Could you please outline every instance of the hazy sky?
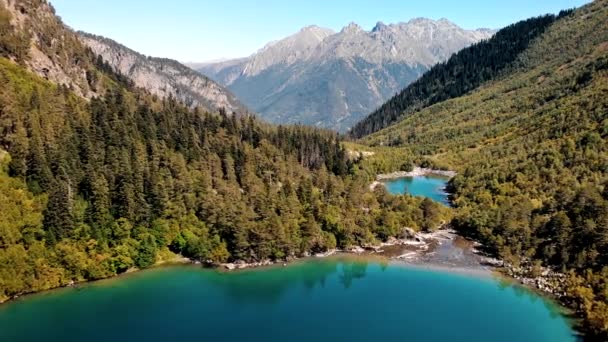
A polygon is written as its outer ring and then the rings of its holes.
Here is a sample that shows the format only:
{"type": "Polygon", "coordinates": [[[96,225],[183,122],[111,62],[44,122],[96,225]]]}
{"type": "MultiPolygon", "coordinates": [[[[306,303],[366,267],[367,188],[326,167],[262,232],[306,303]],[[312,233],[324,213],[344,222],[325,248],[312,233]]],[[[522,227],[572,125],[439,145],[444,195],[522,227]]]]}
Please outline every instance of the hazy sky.
{"type": "Polygon", "coordinates": [[[583,0],[462,0],[456,1],[438,0],[211,0],[51,0],[58,14],[69,25],[75,29],[106,36],[146,55],[171,58],[183,61],[204,61],[228,57],[240,57],[249,55],[270,41],[279,39],[298,31],[301,27],[313,24],[338,30],[350,22],[356,22],[368,31],[379,21],[387,23],[403,22],[416,17],[425,17],[435,19],[446,18],[467,29],[484,27],[499,28],[524,18],[546,13],[555,13],[564,8],[577,7],[589,1],[583,0]]]}

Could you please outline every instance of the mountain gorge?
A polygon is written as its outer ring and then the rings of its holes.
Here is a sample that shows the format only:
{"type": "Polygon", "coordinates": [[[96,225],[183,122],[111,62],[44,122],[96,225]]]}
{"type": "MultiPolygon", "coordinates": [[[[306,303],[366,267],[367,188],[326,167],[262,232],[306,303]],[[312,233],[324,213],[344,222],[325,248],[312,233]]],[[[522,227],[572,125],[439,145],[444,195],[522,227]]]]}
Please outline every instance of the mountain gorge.
{"type": "Polygon", "coordinates": [[[370,31],[365,31],[353,22],[338,32],[315,26],[305,27],[297,33],[282,40],[270,43],[250,57],[200,66],[198,70],[231,89],[243,102],[259,113],[261,118],[272,123],[300,123],[333,129],[344,132],[396,92],[419,77],[422,73],[435,64],[445,60],[453,53],[476,42],[491,37],[494,31],[485,29],[471,31],[463,29],[445,19],[435,21],[428,19],[418,18],[405,23],[387,25],[380,22],[370,31]]]}

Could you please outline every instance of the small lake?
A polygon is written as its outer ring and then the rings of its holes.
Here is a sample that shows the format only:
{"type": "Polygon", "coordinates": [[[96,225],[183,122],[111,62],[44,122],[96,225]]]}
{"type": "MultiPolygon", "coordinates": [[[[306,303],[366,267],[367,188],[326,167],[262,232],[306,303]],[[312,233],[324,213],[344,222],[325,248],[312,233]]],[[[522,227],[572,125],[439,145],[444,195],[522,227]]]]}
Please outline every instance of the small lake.
{"type": "Polygon", "coordinates": [[[384,180],[380,182],[385,185],[389,193],[397,195],[407,193],[414,196],[421,196],[430,198],[445,205],[449,205],[448,193],[445,192],[445,188],[450,178],[448,177],[432,175],[423,175],[425,176],[407,177],[384,180]]]}
{"type": "Polygon", "coordinates": [[[296,262],[291,265],[233,272],[207,270],[194,266],[174,266],[153,269],[99,282],[24,297],[0,306],[0,341],[113,341],[410,341],[574,341],[571,328],[552,303],[522,288],[488,277],[479,277],[414,268],[378,260],[333,257],[296,262]]]}

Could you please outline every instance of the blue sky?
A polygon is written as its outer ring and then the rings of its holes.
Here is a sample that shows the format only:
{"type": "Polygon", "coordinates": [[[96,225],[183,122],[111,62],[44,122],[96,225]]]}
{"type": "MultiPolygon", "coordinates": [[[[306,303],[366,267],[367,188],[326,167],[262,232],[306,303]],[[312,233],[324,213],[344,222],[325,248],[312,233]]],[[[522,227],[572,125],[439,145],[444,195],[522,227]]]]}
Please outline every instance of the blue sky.
{"type": "Polygon", "coordinates": [[[462,0],[458,1],[438,0],[251,0],[163,0],[50,0],[60,17],[73,28],[109,37],[131,48],[147,55],[172,58],[182,61],[204,61],[221,58],[246,56],[254,52],[270,41],[279,39],[298,31],[301,27],[313,24],[338,30],[350,22],[356,22],[368,31],[378,20],[387,23],[403,22],[416,17],[425,17],[435,19],[446,18],[467,29],[483,27],[499,28],[522,19],[546,13],[555,13],[564,8],[577,7],[590,1],[582,0],[462,0]]]}

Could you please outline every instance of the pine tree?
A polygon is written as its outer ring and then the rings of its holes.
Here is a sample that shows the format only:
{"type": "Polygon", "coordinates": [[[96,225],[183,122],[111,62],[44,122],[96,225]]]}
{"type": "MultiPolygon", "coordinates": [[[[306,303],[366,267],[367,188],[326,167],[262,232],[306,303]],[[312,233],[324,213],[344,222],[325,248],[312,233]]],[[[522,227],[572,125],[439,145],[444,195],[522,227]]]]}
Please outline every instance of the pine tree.
{"type": "Polygon", "coordinates": [[[47,207],[44,213],[43,227],[47,232],[48,239],[53,243],[62,239],[69,237],[75,225],[73,213],[73,190],[69,180],[62,177],[53,183],[49,196],[47,207]]]}
{"type": "Polygon", "coordinates": [[[25,180],[28,171],[27,168],[27,162],[29,147],[29,142],[27,136],[27,132],[19,120],[16,124],[15,132],[12,136],[10,150],[11,160],[9,166],[9,175],[25,180]]]}

